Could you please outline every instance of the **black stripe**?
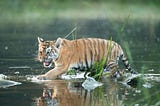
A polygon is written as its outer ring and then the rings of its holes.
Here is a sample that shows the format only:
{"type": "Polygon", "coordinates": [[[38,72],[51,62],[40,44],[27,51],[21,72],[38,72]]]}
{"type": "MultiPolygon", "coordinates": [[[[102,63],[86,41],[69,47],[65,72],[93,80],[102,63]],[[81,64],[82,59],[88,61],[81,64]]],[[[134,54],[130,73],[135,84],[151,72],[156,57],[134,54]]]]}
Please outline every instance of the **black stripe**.
{"type": "Polygon", "coordinates": [[[94,50],[95,52],[94,57],[94,61],[98,61],[95,59],[97,59],[97,55],[96,44],[96,40],[94,38],[94,50]]]}
{"type": "Polygon", "coordinates": [[[124,62],[124,64],[127,60],[127,58],[124,59],[123,57],[122,62],[124,62]]]}
{"type": "Polygon", "coordinates": [[[93,39],[88,39],[89,44],[87,49],[89,49],[90,57],[90,66],[94,65],[93,64],[93,50],[92,52],[93,48],[93,44],[91,40],[93,39]]]}
{"type": "Polygon", "coordinates": [[[80,69],[80,63],[81,62],[77,63],[77,69],[80,69]]]}
{"type": "Polygon", "coordinates": [[[93,64],[93,55],[92,50],[90,50],[91,62],[91,67],[93,64]]]}
{"type": "Polygon", "coordinates": [[[122,61],[127,69],[128,69],[129,72],[133,74],[137,74],[139,72],[134,71],[131,67],[127,59],[124,55],[123,53],[121,56],[120,56],[122,61]],[[127,62],[127,63],[126,64],[126,62],[127,62]]]}
{"type": "Polygon", "coordinates": [[[104,58],[106,50],[105,52],[105,41],[103,39],[102,43],[101,47],[102,45],[103,54],[103,58],[104,58]]]}
{"type": "Polygon", "coordinates": [[[125,63],[124,63],[125,67],[128,68],[129,66],[128,62],[127,64],[125,63]]]}
{"type": "Polygon", "coordinates": [[[89,69],[89,67],[87,59],[87,54],[85,54],[85,60],[86,68],[89,69]]]}
{"type": "Polygon", "coordinates": [[[130,71],[131,73],[132,68],[131,70],[130,64],[127,68],[129,72],[130,71]]]}
{"type": "Polygon", "coordinates": [[[84,38],[83,40],[84,48],[84,52],[85,56],[84,54],[85,58],[85,63],[87,70],[89,68],[88,65],[87,57],[86,48],[86,43],[84,38]]]}
{"type": "Polygon", "coordinates": [[[84,66],[82,61],[81,64],[80,70],[83,70],[84,66]]]}
{"type": "Polygon", "coordinates": [[[127,58],[123,59],[122,61],[127,69],[128,69],[128,68],[130,65],[127,59],[127,58]],[[127,62],[127,63],[126,64],[126,62],[127,62]]]}
{"type": "Polygon", "coordinates": [[[91,58],[90,63],[91,61],[90,66],[92,66],[93,62],[93,56],[92,49],[93,49],[92,45],[92,41],[89,39],[88,38],[89,44],[90,44],[88,50],[89,48],[90,56],[90,60],[91,58]]]}
{"type": "Polygon", "coordinates": [[[100,58],[100,50],[101,52],[100,47],[100,43],[99,39],[97,39],[98,45],[97,49],[98,47],[98,57],[97,55],[98,59],[98,61],[100,61],[102,60],[99,60],[100,58]]]}
{"type": "Polygon", "coordinates": [[[127,69],[130,71],[131,69],[130,65],[127,59],[124,55],[123,53],[121,56],[120,56],[122,61],[127,69]],[[126,62],[127,62],[127,63],[126,64],[126,62]]]}

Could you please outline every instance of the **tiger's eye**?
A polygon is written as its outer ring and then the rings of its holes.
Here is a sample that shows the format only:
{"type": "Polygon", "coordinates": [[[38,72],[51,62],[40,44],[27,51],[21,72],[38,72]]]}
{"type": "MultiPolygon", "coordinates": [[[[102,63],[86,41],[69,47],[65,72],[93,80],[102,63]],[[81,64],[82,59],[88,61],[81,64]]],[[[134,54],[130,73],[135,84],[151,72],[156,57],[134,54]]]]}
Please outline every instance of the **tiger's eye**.
{"type": "Polygon", "coordinates": [[[47,51],[47,55],[48,54],[51,52],[47,51]]]}

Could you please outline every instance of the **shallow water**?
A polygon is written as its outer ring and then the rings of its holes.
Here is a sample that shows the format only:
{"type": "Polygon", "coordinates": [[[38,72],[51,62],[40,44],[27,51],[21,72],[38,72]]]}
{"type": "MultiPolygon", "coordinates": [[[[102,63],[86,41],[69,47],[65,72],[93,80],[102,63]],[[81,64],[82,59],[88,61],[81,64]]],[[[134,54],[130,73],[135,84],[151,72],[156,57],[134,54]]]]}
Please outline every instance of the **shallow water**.
{"type": "MultiPolygon", "coordinates": [[[[158,73],[157,70],[152,69],[152,67],[147,67],[145,68],[150,68],[150,70],[146,69],[144,69],[145,73],[149,73],[154,75],[148,75],[141,76],[138,80],[139,82],[132,86],[129,86],[124,84],[119,81],[117,82],[109,78],[107,78],[102,81],[103,85],[103,86],[98,87],[90,92],[87,92],[82,86],[83,80],[57,80],[46,82],[42,84],[33,83],[33,82],[27,80],[27,77],[34,75],[38,75],[39,73],[43,73],[47,71],[49,69],[44,69],[42,65],[42,64],[31,59],[14,59],[16,60],[8,59],[3,59],[3,64],[1,68],[1,73],[7,75],[10,79],[22,83],[19,85],[13,86],[5,88],[0,88],[0,102],[1,106],[17,106],[17,104],[20,106],[37,106],[37,104],[48,104],[48,106],[55,106],[59,105],[66,106],[76,106],[74,105],[81,106],[129,106],[144,106],[142,105],[152,106],[150,105],[156,106],[160,105],[159,99],[160,97],[159,83],[160,81],[160,75],[156,74],[158,73]],[[51,97],[46,97],[46,98],[43,97],[45,90],[49,90],[47,91],[50,92],[51,97]],[[52,97],[53,95],[57,95],[54,97],[52,97]]],[[[153,66],[157,66],[158,68],[158,64],[153,62],[153,66]]],[[[145,64],[147,65],[147,62],[143,62],[145,64]]]]}
{"type": "MultiPolygon", "coordinates": [[[[111,36],[113,34],[112,39],[120,43],[129,56],[130,64],[142,75],[137,79],[139,83],[134,83],[130,85],[108,78],[102,80],[103,85],[94,89],[89,92],[82,87],[83,80],[58,80],[50,81],[39,84],[27,80],[27,77],[41,74],[47,72],[49,69],[44,68],[43,65],[36,60],[37,48],[37,33],[42,33],[49,32],[53,34],[40,35],[47,39],[52,39],[57,38],[57,33],[61,34],[63,31],[63,35],[69,33],[72,28],[68,28],[72,22],[67,20],[66,24],[64,26],[57,24],[62,20],[57,20],[57,22],[49,25],[53,26],[57,26],[54,30],[54,32],[50,30],[42,29],[43,31],[30,29],[29,31],[24,29],[21,30],[20,27],[15,26],[15,31],[4,32],[0,32],[0,70],[0,74],[5,74],[8,78],[8,80],[11,80],[22,83],[21,84],[13,86],[3,88],[2,86],[0,89],[0,106],[38,106],[44,105],[55,106],[59,105],[64,106],[160,106],[160,89],[159,91],[160,85],[159,86],[160,78],[160,65],[159,67],[160,61],[159,60],[160,56],[159,52],[160,48],[159,42],[160,42],[159,32],[158,34],[159,25],[155,24],[152,34],[146,24],[142,23],[137,26],[135,22],[135,25],[129,24],[125,32],[119,35],[117,30],[114,26],[120,28],[121,23],[114,24],[109,22],[106,20],[85,20],[86,24],[82,25],[80,24],[78,32],[77,30],[77,35],[84,35],[81,37],[98,37],[111,39],[109,35],[106,35],[106,30],[111,36]],[[88,26],[100,26],[92,28],[88,26]],[[54,34],[56,36],[49,36],[54,34]],[[67,30],[61,31],[66,28],[67,30]],[[129,48],[129,51],[126,50],[129,48]],[[108,26],[111,25],[112,27],[108,26]]],[[[1,86],[4,84],[0,82],[1,86]]],[[[72,39],[72,37],[69,38],[72,39]]]]}
{"type": "MultiPolygon", "coordinates": [[[[18,79],[15,79],[21,81],[22,85],[16,85],[11,87],[5,88],[0,88],[0,102],[2,106],[30,106],[28,105],[35,106],[40,106],[43,104],[44,106],[48,105],[49,106],[55,106],[59,105],[64,106],[113,106],[141,106],[145,105],[149,106],[153,105],[154,106],[158,106],[159,104],[159,92],[160,94],[159,87],[160,75],[157,75],[158,80],[154,79],[154,75],[148,75],[153,77],[153,78],[147,77],[149,76],[143,76],[145,77],[139,79],[137,85],[133,85],[133,86],[126,85],[120,81],[116,81],[108,78],[103,79],[102,81],[103,85],[94,89],[94,90],[89,91],[85,89],[82,87],[84,80],[60,80],[46,81],[42,83],[37,83],[26,80],[26,76],[22,78],[22,77],[19,79],[20,76],[14,77],[18,79]]],[[[14,79],[13,77],[12,75],[12,79],[14,79]]]]}

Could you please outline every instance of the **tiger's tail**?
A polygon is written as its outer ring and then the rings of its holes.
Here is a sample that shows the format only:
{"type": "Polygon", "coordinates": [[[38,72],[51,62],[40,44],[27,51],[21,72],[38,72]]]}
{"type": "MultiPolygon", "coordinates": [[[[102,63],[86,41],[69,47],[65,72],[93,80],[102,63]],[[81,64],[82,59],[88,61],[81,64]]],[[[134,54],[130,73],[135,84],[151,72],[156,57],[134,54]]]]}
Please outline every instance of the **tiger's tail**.
{"type": "Polygon", "coordinates": [[[138,72],[133,69],[132,69],[126,56],[124,52],[122,50],[121,55],[121,59],[124,65],[129,72],[133,74],[138,74],[138,72]]]}

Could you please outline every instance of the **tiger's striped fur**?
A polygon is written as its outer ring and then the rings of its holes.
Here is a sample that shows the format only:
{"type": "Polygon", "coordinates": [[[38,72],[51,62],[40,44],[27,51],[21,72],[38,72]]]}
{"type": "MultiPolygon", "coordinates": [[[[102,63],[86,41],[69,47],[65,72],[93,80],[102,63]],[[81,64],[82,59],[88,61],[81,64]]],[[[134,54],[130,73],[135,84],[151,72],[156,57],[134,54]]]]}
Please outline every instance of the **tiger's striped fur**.
{"type": "Polygon", "coordinates": [[[39,44],[39,50],[38,57],[41,62],[43,62],[45,67],[50,67],[53,61],[55,65],[55,67],[51,70],[49,71],[45,74],[38,77],[41,78],[54,79],[56,78],[62,74],[66,73],[69,70],[73,68],[78,69],[90,68],[95,62],[99,62],[104,58],[108,58],[106,62],[106,66],[104,66],[108,69],[111,69],[111,73],[115,73],[116,72],[118,67],[118,62],[120,58],[123,62],[127,70],[128,69],[132,74],[133,72],[123,51],[120,45],[113,41],[103,39],[95,38],[88,38],[82,39],[70,40],[59,38],[57,40],[53,41],[45,41],[41,38],[38,38],[39,44]],[[108,49],[109,45],[111,47],[110,56],[108,53],[108,49]]]}

